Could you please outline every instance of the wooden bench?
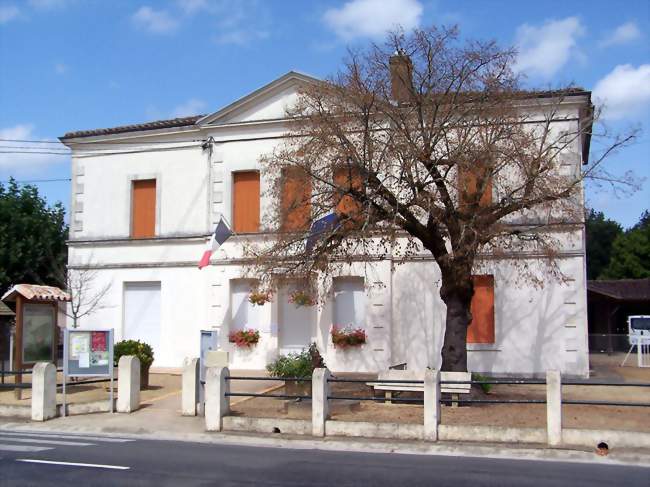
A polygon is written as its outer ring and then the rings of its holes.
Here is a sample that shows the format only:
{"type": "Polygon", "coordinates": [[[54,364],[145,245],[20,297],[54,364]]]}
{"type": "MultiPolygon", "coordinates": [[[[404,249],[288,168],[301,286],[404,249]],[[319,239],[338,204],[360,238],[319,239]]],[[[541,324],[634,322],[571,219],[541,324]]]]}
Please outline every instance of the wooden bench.
{"type": "MultiPolygon", "coordinates": [[[[424,384],[411,383],[405,382],[406,383],[383,382],[381,381],[405,380],[403,381],[419,380],[423,380],[424,376],[424,371],[404,370],[397,370],[393,369],[380,373],[376,382],[365,383],[375,390],[385,391],[385,401],[389,403],[392,401],[392,392],[424,392],[424,384]]],[[[452,406],[458,406],[459,394],[469,394],[471,387],[471,372],[440,372],[440,378],[441,382],[457,381],[467,383],[459,384],[441,384],[441,392],[452,394],[452,406]]]]}

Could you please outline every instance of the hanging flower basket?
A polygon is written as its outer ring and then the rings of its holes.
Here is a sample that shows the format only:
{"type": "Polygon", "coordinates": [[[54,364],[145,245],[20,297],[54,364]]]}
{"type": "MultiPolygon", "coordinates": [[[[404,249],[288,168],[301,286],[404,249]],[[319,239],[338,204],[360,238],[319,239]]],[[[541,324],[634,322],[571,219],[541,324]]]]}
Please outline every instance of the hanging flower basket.
{"type": "Polygon", "coordinates": [[[259,330],[251,329],[245,329],[241,330],[230,332],[228,337],[230,343],[234,343],[237,348],[250,348],[255,345],[259,342],[260,336],[259,330]]]}
{"type": "Polygon", "coordinates": [[[251,304],[261,306],[272,300],[272,293],[269,291],[264,291],[252,290],[249,295],[248,299],[251,304]]]}
{"type": "Polygon", "coordinates": [[[313,296],[309,293],[305,291],[301,290],[294,290],[289,296],[288,302],[293,304],[297,307],[301,307],[306,306],[310,307],[315,305],[316,301],[313,296]]]}
{"type": "Polygon", "coordinates": [[[335,348],[344,349],[358,347],[366,343],[367,337],[365,330],[361,328],[353,328],[350,326],[342,327],[338,325],[334,325],[332,328],[331,333],[332,342],[335,348]]]}

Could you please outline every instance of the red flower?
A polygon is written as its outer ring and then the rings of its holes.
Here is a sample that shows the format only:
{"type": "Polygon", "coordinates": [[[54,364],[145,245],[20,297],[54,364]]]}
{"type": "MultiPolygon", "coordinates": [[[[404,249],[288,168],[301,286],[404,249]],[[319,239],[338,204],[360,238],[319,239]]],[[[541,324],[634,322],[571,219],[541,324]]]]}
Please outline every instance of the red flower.
{"type": "Polygon", "coordinates": [[[230,343],[234,343],[236,347],[241,348],[249,348],[254,345],[258,343],[260,338],[260,334],[258,330],[252,329],[249,328],[230,332],[228,337],[230,343]]]}
{"type": "Polygon", "coordinates": [[[338,325],[333,325],[331,332],[332,344],[337,348],[344,349],[352,347],[358,347],[366,343],[367,337],[365,330],[361,328],[354,329],[350,326],[346,327],[342,327],[338,325]]]}

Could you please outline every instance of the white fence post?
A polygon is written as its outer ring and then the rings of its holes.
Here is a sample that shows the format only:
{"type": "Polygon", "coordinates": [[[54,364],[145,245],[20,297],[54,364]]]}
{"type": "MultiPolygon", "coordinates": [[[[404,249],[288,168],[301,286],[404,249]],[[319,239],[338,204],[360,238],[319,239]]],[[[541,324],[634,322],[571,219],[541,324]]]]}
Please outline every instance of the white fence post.
{"type": "Polygon", "coordinates": [[[321,437],[325,437],[325,424],[329,416],[329,384],[328,380],[330,376],[330,371],[326,368],[317,368],[313,371],[312,378],[312,432],[313,436],[321,437]]]}
{"type": "Polygon", "coordinates": [[[547,427],[547,431],[548,445],[555,446],[562,444],[562,406],[561,391],[562,389],[560,372],[556,370],[548,370],[546,376],[547,427]]]}
{"type": "Polygon", "coordinates": [[[56,397],[56,368],[54,364],[47,362],[39,362],[34,365],[32,372],[32,388],[31,417],[33,421],[44,421],[56,417],[57,412],[56,397]]]}
{"type": "Polygon", "coordinates": [[[205,398],[205,422],[207,431],[221,431],[223,427],[223,417],[228,414],[230,406],[230,399],[226,394],[230,391],[229,370],[227,367],[207,367],[206,371],[205,398]]]}
{"type": "Polygon", "coordinates": [[[139,408],[140,400],[140,360],[135,356],[123,356],[119,358],[118,367],[118,385],[117,412],[122,413],[129,413],[135,411],[139,408]]]}
{"type": "Polygon", "coordinates": [[[199,358],[188,358],[190,357],[184,359],[182,377],[182,416],[197,416],[197,404],[199,400],[200,383],[199,364],[199,358]]]}
{"type": "Polygon", "coordinates": [[[426,368],[424,375],[424,439],[430,441],[438,441],[438,427],[440,423],[441,416],[440,399],[440,371],[426,368]]]}

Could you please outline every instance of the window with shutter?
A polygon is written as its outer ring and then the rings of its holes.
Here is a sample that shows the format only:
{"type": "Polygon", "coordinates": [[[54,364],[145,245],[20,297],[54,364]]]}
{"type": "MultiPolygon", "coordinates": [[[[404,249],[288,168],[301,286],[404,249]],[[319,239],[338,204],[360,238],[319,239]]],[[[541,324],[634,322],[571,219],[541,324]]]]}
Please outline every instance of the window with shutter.
{"type": "Polygon", "coordinates": [[[484,344],[488,343],[490,344],[495,343],[494,291],[494,277],[491,275],[478,275],[472,277],[474,288],[474,295],[472,299],[471,306],[472,320],[468,328],[467,339],[467,343],[484,344]]]}
{"type": "MultiPolygon", "coordinates": [[[[363,187],[363,182],[358,170],[354,168],[344,167],[339,167],[334,170],[334,183],[340,192],[343,193],[351,189],[361,191],[363,187]]],[[[350,217],[357,223],[361,223],[363,219],[361,204],[349,194],[337,195],[338,202],[336,205],[336,212],[340,215],[350,217]]]]}
{"type": "Polygon", "coordinates": [[[281,197],[282,223],[281,227],[282,231],[298,231],[308,229],[311,221],[311,182],[307,174],[301,168],[287,168],[283,171],[282,180],[282,193],[281,197]]]}
{"type": "Polygon", "coordinates": [[[247,171],[233,173],[233,228],[235,232],[244,233],[258,232],[260,223],[260,176],[258,171],[247,171]]]}
{"type": "MultiPolygon", "coordinates": [[[[470,169],[459,169],[458,178],[459,197],[461,206],[469,203],[475,196],[478,190],[477,187],[478,181],[483,171],[487,171],[487,168],[478,165],[474,168],[470,169]]],[[[489,177],[484,191],[479,200],[479,206],[484,207],[490,205],[492,202],[492,178],[489,177]]]]}
{"type": "Polygon", "coordinates": [[[156,216],[156,179],[149,179],[147,180],[136,180],[132,182],[132,211],[131,238],[150,238],[155,236],[156,216]]]}

